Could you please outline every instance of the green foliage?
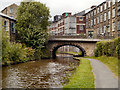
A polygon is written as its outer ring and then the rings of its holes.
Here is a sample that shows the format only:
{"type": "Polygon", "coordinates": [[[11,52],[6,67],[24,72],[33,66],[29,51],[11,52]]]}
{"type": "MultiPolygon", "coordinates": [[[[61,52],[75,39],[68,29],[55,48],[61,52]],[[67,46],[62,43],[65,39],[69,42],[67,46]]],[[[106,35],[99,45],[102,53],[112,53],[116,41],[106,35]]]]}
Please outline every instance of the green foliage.
{"type": "Polygon", "coordinates": [[[73,77],[70,77],[70,82],[66,85],[62,87],[64,88],[95,88],[94,81],[94,76],[92,71],[92,67],[89,60],[77,58],[75,59],[80,59],[80,65],[79,66],[76,70],[75,74],[71,76],[73,77]]]}
{"type": "Polygon", "coordinates": [[[39,2],[33,2],[33,0],[30,2],[21,2],[21,3],[18,9],[17,14],[17,22],[16,26],[17,32],[17,40],[22,43],[25,43],[27,47],[31,47],[32,45],[32,49],[33,48],[41,50],[39,49],[43,48],[44,45],[47,40],[48,35],[47,32],[48,20],[50,16],[49,13],[50,13],[48,8],[46,7],[47,6],[39,2]]]}
{"type": "Polygon", "coordinates": [[[15,43],[9,41],[9,37],[6,32],[3,32],[2,37],[2,60],[3,64],[7,64],[13,62],[24,62],[29,60],[33,60],[34,58],[33,59],[34,55],[34,49],[30,48],[26,48],[21,45],[23,44],[17,43],[13,42],[15,43]]]}
{"type": "Polygon", "coordinates": [[[115,39],[110,41],[105,41],[97,42],[97,49],[95,51],[95,55],[96,57],[104,55],[109,56],[114,56],[120,58],[120,37],[119,37],[115,39]]]}
{"type": "Polygon", "coordinates": [[[48,52],[48,48],[46,47],[41,49],[41,53],[39,54],[41,54],[41,58],[50,58],[50,53],[48,52]]]}

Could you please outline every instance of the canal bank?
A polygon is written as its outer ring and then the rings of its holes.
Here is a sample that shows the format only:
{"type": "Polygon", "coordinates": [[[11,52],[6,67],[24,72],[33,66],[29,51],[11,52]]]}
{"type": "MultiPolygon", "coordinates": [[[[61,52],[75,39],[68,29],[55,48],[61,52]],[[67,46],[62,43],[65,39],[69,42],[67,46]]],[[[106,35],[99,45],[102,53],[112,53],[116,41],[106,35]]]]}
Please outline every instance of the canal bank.
{"type": "Polygon", "coordinates": [[[75,74],[72,75],[70,79],[70,81],[66,86],[65,84],[64,88],[114,88],[118,89],[118,80],[112,72],[101,62],[99,60],[87,58],[83,59],[84,58],[76,58],[74,59],[79,59],[80,61],[80,65],[77,69],[75,73],[75,74]],[[90,76],[90,74],[88,70],[91,66],[92,70],[91,68],[92,76],[93,78],[94,76],[94,79],[89,78],[90,76]],[[85,61],[89,62],[89,64],[85,63],[85,61]],[[91,83],[94,87],[90,87],[91,83]],[[87,70],[86,66],[87,67],[90,66],[87,70]],[[92,81],[93,80],[93,83],[92,81]]]}
{"type": "Polygon", "coordinates": [[[82,58],[78,58],[76,57],[73,59],[78,60],[80,60],[80,64],[77,68],[75,72],[69,79],[70,80],[67,84],[62,87],[64,88],[95,88],[94,81],[95,80],[92,70],[91,62],[88,60],[82,58]]]}

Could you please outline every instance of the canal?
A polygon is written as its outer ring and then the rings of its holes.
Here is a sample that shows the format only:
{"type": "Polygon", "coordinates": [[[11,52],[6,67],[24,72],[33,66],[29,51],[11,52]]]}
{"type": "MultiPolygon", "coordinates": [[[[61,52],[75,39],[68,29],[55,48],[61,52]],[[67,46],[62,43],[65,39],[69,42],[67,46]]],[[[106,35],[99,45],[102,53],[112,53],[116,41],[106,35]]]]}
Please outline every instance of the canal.
{"type": "Polygon", "coordinates": [[[57,58],[55,59],[45,59],[37,61],[33,61],[19,64],[5,67],[2,68],[2,87],[5,88],[62,88],[63,84],[64,84],[68,81],[67,77],[72,75],[72,73],[74,73],[75,68],[79,65],[79,61],[75,60],[73,60],[72,56],[68,55],[59,54],[57,58]]]}

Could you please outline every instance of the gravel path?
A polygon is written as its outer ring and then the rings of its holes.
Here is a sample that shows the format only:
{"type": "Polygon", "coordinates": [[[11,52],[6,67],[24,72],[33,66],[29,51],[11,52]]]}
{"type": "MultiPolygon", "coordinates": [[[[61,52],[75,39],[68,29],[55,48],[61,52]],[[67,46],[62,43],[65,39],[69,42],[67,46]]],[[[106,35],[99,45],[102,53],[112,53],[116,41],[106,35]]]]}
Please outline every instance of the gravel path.
{"type": "Polygon", "coordinates": [[[115,77],[113,73],[101,62],[98,60],[92,59],[86,58],[91,61],[92,69],[93,67],[93,72],[95,76],[95,80],[96,78],[95,83],[95,87],[98,88],[118,88],[118,79],[116,78],[115,77]]]}

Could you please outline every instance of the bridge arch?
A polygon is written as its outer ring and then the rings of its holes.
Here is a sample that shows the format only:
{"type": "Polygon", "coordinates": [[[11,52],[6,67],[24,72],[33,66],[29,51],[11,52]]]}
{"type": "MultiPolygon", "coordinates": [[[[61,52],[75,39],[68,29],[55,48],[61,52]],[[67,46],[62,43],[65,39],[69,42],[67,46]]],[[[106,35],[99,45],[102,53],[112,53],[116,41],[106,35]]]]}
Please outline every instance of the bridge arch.
{"type": "Polygon", "coordinates": [[[80,49],[82,53],[81,57],[82,55],[82,57],[86,56],[86,52],[81,46],[73,44],[61,44],[59,45],[55,45],[57,46],[53,47],[52,52],[52,58],[54,58],[55,60],[56,56],[56,52],[58,49],[59,48],[63,46],[67,46],[67,45],[76,47],[80,49]]]}

